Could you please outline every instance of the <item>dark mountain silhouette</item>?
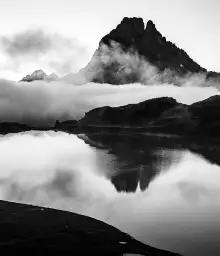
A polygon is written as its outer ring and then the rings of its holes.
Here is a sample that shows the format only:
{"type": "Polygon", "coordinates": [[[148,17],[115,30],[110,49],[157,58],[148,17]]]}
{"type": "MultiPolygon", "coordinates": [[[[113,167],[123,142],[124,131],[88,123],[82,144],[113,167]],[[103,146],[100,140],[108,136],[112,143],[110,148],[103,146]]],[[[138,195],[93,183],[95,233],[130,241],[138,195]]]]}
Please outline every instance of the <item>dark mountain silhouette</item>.
{"type": "Polygon", "coordinates": [[[108,128],[120,128],[132,131],[133,128],[137,132],[143,132],[164,133],[188,136],[204,136],[202,135],[220,137],[219,129],[220,127],[220,114],[219,110],[220,104],[220,96],[214,96],[205,100],[190,105],[186,105],[178,102],[172,98],[166,97],[152,99],[136,104],[131,104],[120,107],[111,107],[107,106],[94,109],[86,113],[84,117],[78,122],[78,126],[83,127],[96,127],[100,129],[108,128]]]}
{"type": "MultiPolygon", "coordinates": [[[[166,39],[157,29],[153,21],[149,20],[145,26],[143,19],[135,17],[131,18],[125,17],[118,26],[100,40],[98,48],[95,52],[91,60],[84,69],[81,69],[76,75],[70,74],[62,78],[67,81],[73,76],[77,84],[82,84],[90,81],[100,83],[107,83],[115,85],[133,83],[149,83],[145,78],[143,81],[143,73],[149,68],[144,64],[149,63],[152,67],[156,67],[155,72],[160,78],[165,70],[167,75],[164,75],[165,82],[170,82],[180,86],[180,84],[176,76],[191,75],[201,73],[208,79],[220,82],[220,74],[212,71],[208,71],[193,60],[185,51],[166,39]]],[[[50,81],[57,80],[60,78],[55,74],[48,75],[42,70],[37,70],[30,74],[24,77],[21,81],[30,82],[37,80],[41,80],[50,81]]]]}
{"type": "Polygon", "coordinates": [[[51,130],[62,131],[72,133],[82,133],[90,131],[101,131],[131,133],[144,133],[148,132],[158,134],[162,133],[182,136],[194,136],[195,138],[207,136],[216,138],[220,138],[220,114],[219,110],[220,106],[220,96],[218,95],[190,105],[179,103],[174,99],[169,97],[164,97],[152,99],[135,104],[130,104],[119,107],[112,107],[106,106],[94,109],[86,113],[84,117],[79,121],[69,120],[62,122],[57,121],[54,125],[37,127],[24,125],[17,123],[4,122],[0,123],[0,134],[18,132],[32,130],[51,130]]]}
{"type": "Polygon", "coordinates": [[[182,149],[181,145],[174,140],[168,140],[164,138],[160,138],[147,136],[115,134],[103,133],[86,133],[86,138],[80,137],[88,144],[94,147],[101,148],[107,149],[109,154],[113,156],[113,160],[107,164],[113,169],[114,174],[109,177],[117,190],[120,192],[135,192],[138,187],[143,191],[147,189],[149,185],[160,172],[169,168],[172,164],[174,159],[176,164],[181,158],[181,151],[177,152],[173,152],[177,149],[182,149]],[[118,170],[115,174],[114,170],[118,170]]]}
{"type": "Polygon", "coordinates": [[[101,40],[98,48],[94,54],[92,59],[83,71],[88,79],[98,83],[121,84],[141,82],[140,76],[143,71],[142,62],[140,61],[136,63],[129,62],[127,58],[124,62],[113,54],[119,52],[120,54],[127,53],[139,56],[140,60],[147,61],[158,69],[158,73],[166,70],[170,70],[179,75],[199,73],[204,73],[209,78],[219,78],[220,74],[213,72],[207,72],[207,70],[194,61],[184,50],[179,48],[173,43],[167,40],[157,29],[153,21],[149,20],[145,26],[144,22],[142,18],[131,18],[125,17],[118,26],[105,36],[101,40]]]}
{"type": "Polygon", "coordinates": [[[144,133],[148,132],[156,134],[164,134],[182,136],[194,136],[195,138],[207,136],[216,138],[220,138],[220,114],[219,110],[220,106],[220,95],[216,96],[213,96],[205,100],[189,105],[178,103],[175,99],[168,97],[164,97],[152,99],[135,104],[130,104],[119,107],[112,107],[106,106],[94,109],[86,113],[84,117],[79,121],[69,120],[62,122],[57,121],[54,125],[50,126],[49,125],[37,127],[33,126],[28,126],[24,124],[5,122],[0,123],[0,134],[12,133],[17,132],[33,130],[49,130],[62,131],[72,133],[82,133],[90,131],[101,131],[131,133],[144,133]]]}
{"type": "MultiPolygon", "coordinates": [[[[178,164],[186,151],[190,151],[198,155],[213,164],[220,165],[220,149],[219,140],[207,138],[200,139],[194,138],[168,137],[161,137],[149,135],[120,134],[104,132],[98,132],[94,133],[88,132],[83,136],[80,136],[86,143],[93,147],[100,149],[104,149],[113,157],[112,161],[108,163],[110,170],[114,174],[109,176],[109,178],[114,185],[118,192],[124,192],[131,193],[135,192],[138,188],[143,191],[147,189],[150,184],[160,173],[169,169],[174,164],[178,164]]],[[[105,162],[109,161],[108,157],[105,162]]]]}
{"type": "Polygon", "coordinates": [[[178,103],[175,99],[166,97],[161,97],[163,98],[158,98],[152,99],[136,104],[129,104],[124,106],[118,107],[112,107],[106,106],[94,109],[86,113],[84,117],[78,123],[82,125],[107,126],[128,126],[143,127],[147,125],[151,121],[153,121],[160,117],[162,113],[167,110],[172,109],[182,104],[178,103]]]}

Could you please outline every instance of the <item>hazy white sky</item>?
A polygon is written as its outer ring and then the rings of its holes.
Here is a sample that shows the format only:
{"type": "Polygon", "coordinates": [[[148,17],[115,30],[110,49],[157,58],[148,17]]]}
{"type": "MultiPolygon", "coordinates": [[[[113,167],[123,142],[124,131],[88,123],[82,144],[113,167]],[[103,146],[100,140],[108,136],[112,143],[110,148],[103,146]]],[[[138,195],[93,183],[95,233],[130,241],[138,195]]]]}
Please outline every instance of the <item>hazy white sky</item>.
{"type": "Polygon", "coordinates": [[[96,48],[100,39],[117,25],[121,20],[125,16],[131,17],[135,16],[142,17],[146,23],[150,18],[154,21],[159,31],[169,40],[175,43],[182,48],[196,61],[201,65],[210,70],[220,71],[220,35],[219,31],[220,27],[220,0],[214,0],[128,0],[113,0],[109,1],[97,0],[37,0],[1,0],[0,17],[0,35],[5,35],[18,33],[27,29],[36,27],[45,28],[50,31],[60,33],[66,36],[76,38],[87,46],[88,50],[85,62],[89,61],[91,55],[96,48]]]}

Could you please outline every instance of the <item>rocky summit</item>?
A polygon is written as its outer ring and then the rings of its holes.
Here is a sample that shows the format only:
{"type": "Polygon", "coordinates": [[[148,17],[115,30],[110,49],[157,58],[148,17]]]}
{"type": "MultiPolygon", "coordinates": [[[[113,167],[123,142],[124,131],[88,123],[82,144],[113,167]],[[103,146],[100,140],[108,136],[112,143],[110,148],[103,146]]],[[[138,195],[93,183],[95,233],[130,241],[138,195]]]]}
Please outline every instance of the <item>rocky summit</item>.
{"type": "Polygon", "coordinates": [[[207,72],[207,70],[194,61],[184,50],[179,48],[173,43],[167,40],[157,29],[153,21],[149,20],[145,26],[144,22],[142,18],[129,18],[125,17],[118,26],[100,40],[99,46],[88,65],[83,70],[88,80],[99,83],[120,84],[133,83],[137,82],[142,83],[141,75],[146,68],[146,62],[156,68],[155,72],[171,71],[180,76],[185,74],[204,73],[207,78],[219,77],[219,74],[214,72],[207,72]]]}
{"type": "Polygon", "coordinates": [[[101,40],[100,44],[105,44],[110,46],[112,41],[119,43],[125,51],[129,50],[131,48],[135,49],[140,55],[146,58],[150,62],[162,70],[166,68],[172,68],[183,72],[185,71],[196,72],[205,71],[199,65],[190,58],[186,52],[179,48],[174,44],[166,40],[157,29],[153,21],[149,20],[145,26],[142,18],[124,18],[120,24],[117,28],[113,30],[101,40]]]}
{"type": "Polygon", "coordinates": [[[26,76],[21,79],[21,82],[30,82],[38,80],[50,81],[54,81],[58,79],[58,76],[57,75],[53,73],[49,75],[46,74],[43,70],[39,69],[40,70],[36,70],[32,73],[26,76]]]}
{"type": "MultiPolygon", "coordinates": [[[[186,75],[202,74],[205,79],[220,82],[220,75],[218,72],[208,71],[193,60],[185,51],[166,39],[158,30],[151,19],[145,24],[142,18],[135,17],[131,18],[125,17],[118,26],[100,40],[98,47],[89,63],[76,74],[69,74],[60,79],[68,83],[83,84],[87,82],[106,83],[114,85],[136,83],[146,84],[165,83],[171,83],[177,85],[181,85],[179,77],[186,75]]],[[[42,70],[37,70],[30,74],[24,77],[21,81],[30,82],[37,80],[43,80],[49,82],[59,80],[59,77],[55,74],[48,75],[42,70]]]]}

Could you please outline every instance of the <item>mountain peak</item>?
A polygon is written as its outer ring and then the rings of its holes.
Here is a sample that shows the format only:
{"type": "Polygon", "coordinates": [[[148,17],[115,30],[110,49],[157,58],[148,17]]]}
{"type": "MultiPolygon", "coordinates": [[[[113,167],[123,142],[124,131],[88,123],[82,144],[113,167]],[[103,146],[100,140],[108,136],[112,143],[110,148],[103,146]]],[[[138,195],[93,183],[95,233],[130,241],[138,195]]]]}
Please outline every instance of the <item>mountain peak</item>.
{"type": "Polygon", "coordinates": [[[149,20],[146,25],[146,27],[144,33],[148,33],[152,35],[150,36],[157,36],[162,37],[161,33],[157,30],[155,23],[151,20],[149,20]]]}
{"type": "Polygon", "coordinates": [[[101,39],[100,44],[103,44],[110,45],[112,40],[113,41],[118,42],[128,47],[132,44],[134,39],[142,35],[144,31],[144,26],[145,28],[144,22],[142,18],[133,17],[131,18],[126,17],[124,18],[123,18],[120,24],[107,35],[101,39]]]}
{"type": "Polygon", "coordinates": [[[151,20],[149,20],[146,25],[146,30],[156,30],[156,27],[153,21],[151,20]]]}
{"type": "Polygon", "coordinates": [[[145,60],[161,72],[167,69],[178,73],[179,74],[205,72],[207,71],[190,58],[188,54],[183,49],[179,48],[173,43],[168,41],[157,29],[153,21],[149,20],[145,26],[143,19],[138,17],[124,17],[118,26],[100,40],[99,46],[92,59],[84,70],[88,70],[92,75],[92,82],[116,84],[142,82],[140,79],[140,65],[135,66],[131,63],[126,62],[120,63],[120,58],[114,59],[114,58],[122,53],[127,53],[131,56],[133,53],[140,57],[140,60],[145,60]],[[118,55],[118,49],[121,49],[118,55]],[[127,70],[132,70],[131,72],[127,72],[127,70]]]}
{"type": "Polygon", "coordinates": [[[53,81],[58,79],[58,76],[57,75],[53,73],[49,75],[46,74],[43,70],[39,69],[40,70],[36,70],[32,73],[22,78],[21,82],[30,82],[38,80],[53,81]]]}
{"type": "Polygon", "coordinates": [[[36,70],[30,74],[29,74],[23,78],[22,79],[21,81],[30,82],[30,81],[39,80],[44,80],[44,79],[46,76],[46,74],[43,70],[39,69],[40,70],[36,70]]]}

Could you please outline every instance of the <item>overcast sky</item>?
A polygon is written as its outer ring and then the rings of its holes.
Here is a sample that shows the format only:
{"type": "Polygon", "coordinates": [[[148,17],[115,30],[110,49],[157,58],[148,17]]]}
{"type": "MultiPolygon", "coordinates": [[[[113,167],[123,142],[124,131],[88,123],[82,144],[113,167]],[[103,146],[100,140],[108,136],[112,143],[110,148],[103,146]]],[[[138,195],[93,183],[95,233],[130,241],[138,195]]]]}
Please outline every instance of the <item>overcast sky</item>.
{"type": "MultiPolygon", "coordinates": [[[[63,66],[68,65],[67,73],[71,69],[78,69],[80,65],[84,65],[90,58],[97,46],[99,41],[104,35],[117,26],[121,19],[126,16],[131,17],[135,16],[144,18],[145,24],[150,18],[154,21],[159,31],[169,40],[175,43],[182,48],[196,61],[201,65],[209,70],[220,71],[220,35],[219,31],[220,27],[220,1],[216,0],[130,0],[113,0],[109,1],[97,0],[27,0],[1,0],[0,17],[0,36],[9,36],[29,29],[38,28],[43,28],[52,33],[56,32],[66,37],[77,39],[80,44],[87,49],[83,56],[81,47],[79,55],[74,52],[74,60],[79,65],[70,65],[64,62],[63,66]],[[84,61],[78,61],[81,55],[84,61]]],[[[3,60],[0,64],[1,77],[13,75],[9,69],[16,69],[15,65],[3,63],[3,60]]],[[[19,69],[16,71],[18,75],[30,72],[30,70],[39,66],[29,65],[25,66],[23,62],[23,70],[19,69]]],[[[68,54],[65,53],[63,59],[68,54]]]]}

